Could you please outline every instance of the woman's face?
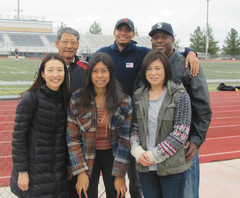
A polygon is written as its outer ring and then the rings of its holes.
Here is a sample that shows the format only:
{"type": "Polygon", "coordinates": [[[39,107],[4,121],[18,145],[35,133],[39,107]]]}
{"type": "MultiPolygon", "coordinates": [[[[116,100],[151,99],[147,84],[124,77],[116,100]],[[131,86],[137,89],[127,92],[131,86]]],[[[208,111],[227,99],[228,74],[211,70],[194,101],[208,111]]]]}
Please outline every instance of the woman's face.
{"type": "Polygon", "coordinates": [[[64,80],[64,73],[65,75],[64,69],[64,65],[61,61],[54,59],[52,59],[47,62],[46,62],[44,70],[41,75],[45,79],[47,87],[51,89],[52,90],[57,91],[60,87],[64,80]]]}
{"type": "Polygon", "coordinates": [[[163,85],[165,78],[165,71],[164,67],[162,63],[159,59],[156,60],[150,63],[145,72],[146,78],[148,82],[149,82],[151,86],[163,86],[163,85]]]}
{"type": "Polygon", "coordinates": [[[101,61],[99,62],[95,65],[95,66],[92,71],[91,78],[93,84],[95,89],[102,88],[106,88],[106,87],[110,80],[110,74],[108,69],[106,65],[101,61]]]}

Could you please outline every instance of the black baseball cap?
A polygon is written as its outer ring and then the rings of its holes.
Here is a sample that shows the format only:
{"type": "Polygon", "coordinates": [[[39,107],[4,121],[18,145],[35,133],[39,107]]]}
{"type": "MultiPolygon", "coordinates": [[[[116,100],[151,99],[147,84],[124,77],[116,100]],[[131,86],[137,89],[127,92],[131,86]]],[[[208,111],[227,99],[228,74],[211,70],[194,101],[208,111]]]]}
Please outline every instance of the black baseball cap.
{"type": "Polygon", "coordinates": [[[174,35],[173,30],[171,24],[163,22],[159,22],[152,26],[152,30],[149,32],[149,36],[153,37],[152,36],[157,32],[160,31],[164,31],[168,33],[174,38],[174,35]]]}
{"type": "Polygon", "coordinates": [[[120,19],[119,22],[118,20],[115,26],[115,31],[121,24],[125,24],[129,26],[134,33],[134,24],[131,20],[127,18],[122,18],[124,19],[120,19]]]}

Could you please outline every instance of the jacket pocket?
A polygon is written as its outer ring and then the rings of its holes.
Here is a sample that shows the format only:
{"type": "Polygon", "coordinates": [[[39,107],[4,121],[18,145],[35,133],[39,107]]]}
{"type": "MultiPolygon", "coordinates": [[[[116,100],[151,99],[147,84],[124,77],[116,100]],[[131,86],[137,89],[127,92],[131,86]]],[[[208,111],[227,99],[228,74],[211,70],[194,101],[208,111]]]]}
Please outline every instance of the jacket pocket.
{"type": "Polygon", "coordinates": [[[166,160],[166,167],[169,168],[176,168],[180,166],[182,166],[186,164],[185,159],[185,154],[184,147],[183,147],[179,149],[173,156],[166,160]]]}
{"type": "Polygon", "coordinates": [[[171,104],[167,106],[163,117],[163,120],[168,121],[173,121],[174,119],[175,105],[176,104],[171,104]]]}

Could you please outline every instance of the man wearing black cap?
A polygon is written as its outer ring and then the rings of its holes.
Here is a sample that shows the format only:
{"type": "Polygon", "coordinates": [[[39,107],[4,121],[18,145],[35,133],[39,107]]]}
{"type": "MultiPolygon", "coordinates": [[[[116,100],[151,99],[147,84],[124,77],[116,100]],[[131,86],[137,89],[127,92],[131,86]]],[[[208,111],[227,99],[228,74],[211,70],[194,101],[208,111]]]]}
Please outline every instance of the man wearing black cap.
{"type": "Polygon", "coordinates": [[[211,110],[208,89],[205,77],[201,66],[197,77],[192,78],[190,73],[189,68],[185,68],[185,57],[181,55],[173,48],[174,42],[174,35],[172,27],[169,23],[160,22],[152,26],[152,29],[149,33],[150,38],[151,36],[152,48],[159,50],[167,56],[172,68],[173,76],[173,81],[176,83],[182,83],[186,89],[191,99],[192,111],[192,121],[188,140],[185,147],[187,151],[185,155],[186,161],[192,160],[193,164],[186,172],[186,176],[184,194],[184,198],[199,198],[199,161],[198,150],[202,144],[205,140],[206,135],[211,119],[212,112],[211,110]]]}
{"type": "MultiPolygon", "coordinates": [[[[142,61],[145,56],[150,49],[145,47],[138,47],[136,42],[132,40],[135,35],[134,28],[134,24],[131,20],[127,18],[123,18],[118,21],[115,26],[113,34],[115,38],[115,43],[109,46],[101,48],[96,52],[104,52],[108,54],[112,57],[114,64],[114,72],[117,79],[124,89],[128,95],[132,96],[134,91],[135,83],[137,77],[141,67],[142,61]]],[[[129,189],[131,198],[137,198],[142,197],[141,192],[140,186],[136,172],[135,167],[135,160],[131,155],[130,162],[128,174],[129,180],[129,189]]],[[[188,48],[185,54],[187,55],[190,51],[188,48]]],[[[195,60],[196,54],[194,53],[193,59],[195,60]]]]}
{"type": "MultiPolygon", "coordinates": [[[[145,47],[140,47],[136,46],[136,42],[132,40],[135,35],[134,28],[134,24],[131,20],[127,18],[123,18],[116,23],[113,34],[115,38],[115,43],[107,47],[103,47],[97,51],[104,52],[110,55],[114,62],[114,66],[115,75],[117,79],[124,89],[128,95],[132,96],[133,94],[135,81],[139,72],[141,64],[143,59],[146,54],[150,49],[145,47]]],[[[141,192],[139,181],[137,175],[135,168],[135,160],[131,155],[130,159],[130,163],[128,171],[129,185],[129,189],[131,198],[138,198],[142,197],[141,192]]]]}

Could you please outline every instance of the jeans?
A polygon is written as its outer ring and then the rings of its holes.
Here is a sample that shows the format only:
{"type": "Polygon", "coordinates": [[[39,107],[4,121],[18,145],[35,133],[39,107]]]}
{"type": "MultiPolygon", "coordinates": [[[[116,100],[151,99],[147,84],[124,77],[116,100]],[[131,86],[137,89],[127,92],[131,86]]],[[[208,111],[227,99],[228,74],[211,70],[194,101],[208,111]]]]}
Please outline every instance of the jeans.
{"type": "Polygon", "coordinates": [[[156,171],[151,171],[147,172],[138,172],[139,178],[141,185],[144,198],[183,198],[183,191],[185,179],[185,172],[177,174],[170,175],[164,176],[159,176],[156,171]]]}
{"type": "Polygon", "coordinates": [[[131,196],[131,198],[142,198],[141,186],[140,185],[138,176],[135,165],[136,161],[135,163],[135,159],[131,154],[130,156],[130,162],[128,170],[129,187],[129,191],[131,196]]]}
{"type": "Polygon", "coordinates": [[[192,165],[186,172],[186,178],[184,190],[184,198],[199,198],[199,171],[200,173],[199,164],[199,153],[198,150],[195,156],[192,160],[192,165]]]}

